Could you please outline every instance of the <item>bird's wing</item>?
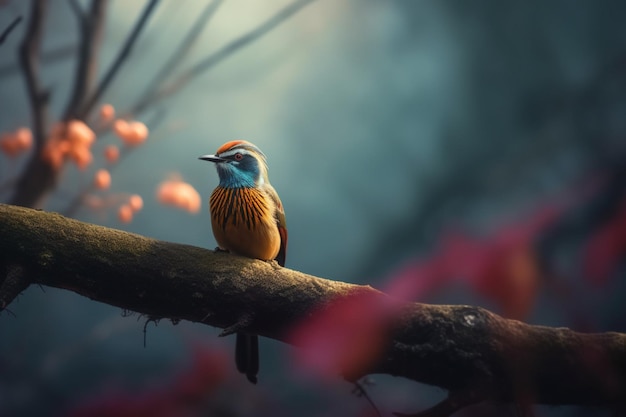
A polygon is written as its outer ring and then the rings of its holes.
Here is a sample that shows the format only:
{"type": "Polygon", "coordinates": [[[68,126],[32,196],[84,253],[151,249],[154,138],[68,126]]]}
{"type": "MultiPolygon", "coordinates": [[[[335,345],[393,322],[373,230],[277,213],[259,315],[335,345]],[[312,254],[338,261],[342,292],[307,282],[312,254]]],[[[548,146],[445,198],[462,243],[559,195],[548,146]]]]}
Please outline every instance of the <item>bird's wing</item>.
{"type": "Polygon", "coordinates": [[[276,258],[275,258],[279,265],[284,266],[285,265],[288,236],[286,223],[286,219],[284,209],[281,201],[277,193],[274,188],[270,185],[266,183],[265,188],[268,194],[273,201],[276,207],[275,212],[275,217],[277,225],[281,239],[281,243],[279,252],[276,258]]]}

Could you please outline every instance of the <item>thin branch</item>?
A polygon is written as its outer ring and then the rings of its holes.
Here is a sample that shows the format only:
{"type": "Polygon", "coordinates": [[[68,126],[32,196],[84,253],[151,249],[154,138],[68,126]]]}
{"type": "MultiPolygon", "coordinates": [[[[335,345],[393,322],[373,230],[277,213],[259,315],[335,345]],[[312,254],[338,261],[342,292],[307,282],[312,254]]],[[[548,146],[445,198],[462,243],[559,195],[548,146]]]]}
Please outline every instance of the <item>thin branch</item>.
{"type": "Polygon", "coordinates": [[[55,186],[58,178],[58,171],[40,157],[40,153],[46,141],[46,125],[49,96],[49,91],[43,89],[39,80],[39,55],[42,36],[44,19],[47,10],[48,0],[32,0],[30,21],[24,38],[20,46],[19,52],[20,62],[25,80],[31,108],[34,143],[34,150],[31,155],[17,182],[13,195],[9,201],[13,204],[31,207],[40,206],[47,193],[55,186]]]}
{"type": "Polygon", "coordinates": [[[214,15],[217,10],[224,0],[214,0],[206,6],[203,11],[198,17],[184,38],[176,48],[174,53],[165,64],[148,85],[139,101],[143,101],[158,89],[163,82],[182,61],[191,49],[207,24],[214,15]]]}
{"type": "Polygon", "coordinates": [[[84,119],[99,100],[115,77],[123,64],[130,54],[132,49],[153,12],[160,0],[150,0],[144,9],[141,15],[119,53],[93,94],[87,100],[77,115],[79,119],[84,119]]]}
{"type": "Polygon", "coordinates": [[[48,92],[44,91],[40,84],[38,76],[39,70],[39,54],[43,30],[43,22],[46,12],[47,0],[32,0],[30,21],[26,33],[25,37],[20,47],[20,61],[25,79],[31,106],[34,140],[35,138],[36,151],[40,150],[45,140],[45,128],[48,97],[48,92]]]}
{"type": "Polygon", "coordinates": [[[101,38],[104,25],[105,11],[108,0],[92,0],[91,7],[89,13],[85,14],[75,0],[70,0],[70,4],[72,4],[78,17],[80,29],[80,38],[79,53],[74,80],[75,80],[73,90],[69,101],[65,110],[63,119],[68,120],[74,118],[82,105],[86,95],[90,89],[95,75],[97,51],[101,38]]]}
{"type": "Polygon", "coordinates": [[[0,33],[0,45],[2,45],[8,37],[11,32],[16,28],[18,24],[22,21],[23,17],[22,16],[18,16],[6,27],[2,33],[0,33]]]}
{"type": "MultiPolygon", "coordinates": [[[[506,319],[479,307],[408,303],[396,300],[370,287],[323,279],[265,262],[190,246],[160,241],[63,217],[57,214],[0,204],[0,271],[21,266],[24,278],[32,283],[66,289],[93,299],[156,319],[189,320],[227,329],[239,317],[250,316],[249,332],[299,346],[305,351],[312,346],[329,348],[339,341],[327,336],[342,333],[340,340],[361,341],[351,349],[366,348],[370,353],[357,367],[340,361],[332,369],[352,383],[370,373],[385,373],[440,387],[449,391],[448,399],[417,416],[444,416],[477,402],[599,406],[611,410],[626,406],[626,333],[585,334],[562,328],[529,325],[518,321],[506,319]],[[380,347],[372,352],[372,343],[380,347]]],[[[340,350],[341,358],[363,357],[362,352],[340,350]]]]}
{"type": "Polygon", "coordinates": [[[293,15],[315,0],[297,0],[280,10],[274,15],[257,27],[238,38],[227,44],[192,67],[178,76],[177,78],[170,83],[155,91],[147,97],[143,97],[130,111],[131,114],[138,114],[144,111],[149,106],[171,96],[176,93],[197,76],[213,67],[246,46],[259,39],[293,15]]]}

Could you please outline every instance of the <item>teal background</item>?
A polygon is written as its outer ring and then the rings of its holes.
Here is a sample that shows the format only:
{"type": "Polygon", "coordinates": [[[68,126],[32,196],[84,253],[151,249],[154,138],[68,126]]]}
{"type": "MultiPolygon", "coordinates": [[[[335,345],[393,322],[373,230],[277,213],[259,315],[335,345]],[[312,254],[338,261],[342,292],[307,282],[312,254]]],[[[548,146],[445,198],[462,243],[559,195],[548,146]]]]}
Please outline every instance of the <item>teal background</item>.
{"type": "MultiPolygon", "coordinates": [[[[496,228],[587,180],[596,173],[623,166],[626,128],[625,100],[626,3],[619,1],[394,0],[317,0],[257,41],[196,78],[175,96],[136,116],[153,128],[147,143],[133,151],[112,171],[111,202],[133,192],[143,196],[145,207],[129,225],[118,222],[114,208],[96,212],[83,206],[74,217],[160,239],[213,248],[207,199],[218,180],[213,166],[196,159],[232,139],[247,139],[267,154],[271,180],[285,206],[289,231],[287,266],[313,275],[383,288],[398,269],[418,258],[427,257],[446,228],[457,225],[480,234],[496,228]],[[202,194],[203,208],[193,215],[158,203],[154,197],[159,183],[175,172],[202,194]]],[[[1,416],[70,415],[85,404],[123,392],[137,398],[169,383],[193,363],[192,350],[198,346],[229,362],[233,338],[217,339],[218,330],[194,323],[148,325],[144,348],[144,318],[122,316],[120,310],[59,289],[31,287],[9,307],[13,314],[0,314],[0,412],[1,416]]],[[[271,340],[261,340],[262,367],[259,386],[251,387],[228,366],[218,388],[207,394],[207,403],[188,415],[250,416],[255,415],[371,415],[367,402],[350,394],[351,386],[338,379],[321,381],[297,368],[290,347],[271,340]]],[[[589,289],[575,266],[576,252],[568,249],[585,239],[578,236],[563,239],[558,262],[568,264],[574,292],[566,309],[541,289],[527,322],[594,330],[624,331],[624,264],[604,287],[589,289]]],[[[130,107],[160,63],[164,62],[206,2],[163,0],[134,50],[102,101],[121,109],[130,107]]],[[[267,19],[288,1],[229,0],[221,6],[181,68],[188,66],[267,19]]],[[[27,26],[24,21],[0,47],[0,132],[29,124],[29,106],[21,73],[15,69],[17,48],[27,26]]],[[[420,410],[444,396],[445,392],[383,375],[368,390],[383,412],[420,410]]],[[[105,72],[145,3],[137,0],[111,1],[97,72],[105,72]]],[[[111,133],[100,135],[94,149],[96,163],[86,173],[68,165],[59,188],[47,200],[44,209],[60,212],[103,162],[100,151],[117,140],[111,133]]],[[[43,50],[76,43],[78,26],[66,0],[50,0],[43,50]]],[[[75,61],[71,57],[41,66],[41,81],[52,90],[51,118],[59,118],[70,91],[75,61]]],[[[459,280],[415,301],[481,305],[498,311],[494,303],[459,280]]],[[[28,10],[30,1],[0,1],[0,29],[28,10]]],[[[10,160],[0,154],[0,184],[17,176],[27,158],[10,160]]],[[[539,416],[608,415],[588,409],[536,407],[539,416]]],[[[508,415],[505,406],[475,410],[462,415],[508,415]]],[[[8,202],[12,190],[0,187],[0,201],[8,202]]]]}

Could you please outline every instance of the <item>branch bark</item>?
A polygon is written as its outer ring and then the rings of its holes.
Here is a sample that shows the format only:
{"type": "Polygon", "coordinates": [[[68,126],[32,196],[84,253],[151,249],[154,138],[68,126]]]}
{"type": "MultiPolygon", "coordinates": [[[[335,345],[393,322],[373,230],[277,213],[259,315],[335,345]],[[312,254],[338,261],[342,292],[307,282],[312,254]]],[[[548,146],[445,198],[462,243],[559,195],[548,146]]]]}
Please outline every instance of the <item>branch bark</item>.
{"type": "MultiPolygon", "coordinates": [[[[451,392],[449,398],[430,410],[415,415],[446,415],[462,407],[481,401],[523,403],[595,405],[618,410],[626,406],[626,334],[617,333],[585,334],[562,328],[534,326],[503,318],[481,308],[466,306],[432,305],[400,302],[371,287],[323,279],[268,263],[186,245],[158,241],[137,235],[73,220],[57,214],[0,204],[0,299],[4,308],[27,284],[39,284],[70,290],[95,300],[157,318],[184,319],[226,329],[224,334],[243,330],[307,348],[307,339],[292,337],[302,326],[343,305],[354,307],[369,321],[361,328],[380,336],[380,348],[357,367],[337,369],[350,382],[370,373],[386,373],[441,387],[451,392]]],[[[359,338],[355,325],[336,313],[326,325],[340,325],[343,333],[359,338]]],[[[329,337],[322,327],[320,337],[329,337]]]]}

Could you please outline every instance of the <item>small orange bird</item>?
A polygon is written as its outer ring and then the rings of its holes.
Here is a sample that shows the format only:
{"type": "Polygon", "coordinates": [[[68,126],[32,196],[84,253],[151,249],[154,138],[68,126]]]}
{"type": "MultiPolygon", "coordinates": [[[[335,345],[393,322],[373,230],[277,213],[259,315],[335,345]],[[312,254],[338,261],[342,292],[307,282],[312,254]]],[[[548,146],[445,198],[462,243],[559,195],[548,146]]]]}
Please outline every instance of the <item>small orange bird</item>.
{"type": "MultiPolygon", "coordinates": [[[[283,267],[285,263],[287,240],[287,233],[285,216],[282,204],[278,195],[269,181],[267,164],[265,155],[254,144],[241,140],[227,142],[221,146],[214,155],[201,156],[200,159],[215,163],[218,171],[219,183],[210,197],[210,206],[212,230],[219,249],[250,258],[265,260],[275,260],[283,267]]],[[[251,383],[256,383],[259,366],[258,335],[238,333],[236,339],[236,349],[235,356],[237,368],[251,383]]]]}

